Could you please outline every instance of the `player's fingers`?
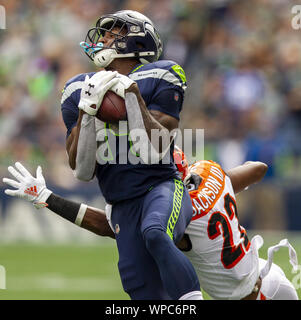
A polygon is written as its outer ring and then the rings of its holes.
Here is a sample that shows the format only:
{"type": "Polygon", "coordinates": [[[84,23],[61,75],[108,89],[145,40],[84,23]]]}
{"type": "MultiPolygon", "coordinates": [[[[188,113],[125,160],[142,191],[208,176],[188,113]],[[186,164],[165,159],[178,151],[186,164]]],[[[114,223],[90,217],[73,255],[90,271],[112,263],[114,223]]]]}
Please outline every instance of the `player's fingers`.
{"type": "Polygon", "coordinates": [[[185,185],[188,183],[191,178],[191,174],[189,173],[185,178],[183,182],[185,185]]]}
{"type": "Polygon", "coordinates": [[[106,81],[109,81],[114,78],[118,75],[118,72],[116,71],[112,72],[111,73],[106,75],[105,77],[106,81]]]}
{"type": "Polygon", "coordinates": [[[91,78],[91,80],[98,80],[105,76],[106,74],[110,74],[111,72],[112,71],[108,71],[103,70],[96,72],[91,78]]]}
{"type": "Polygon", "coordinates": [[[99,77],[99,81],[96,81],[97,84],[105,85],[107,83],[111,80],[116,77],[117,73],[116,71],[113,72],[109,71],[105,73],[107,74],[102,75],[104,76],[99,77]]]}
{"type": "Polygon", "coordinates": [[[103,78],[107,72],[105,71],[101,71],[96,73],[89,79],[89,82],[90,84],[97,85],[99,82],[100,84],[103,78]]]}
{"type": "Polygon", "coordinates": [[[29,176],[31,176],[30,172],[19,162],[17,162],[16,161],[15,166],[21,173],[24,177],[29,176]]]}
{"type": "Polygon", "coordinates": [[[37,170],[36,171],[36,175],[37,179],[41,181],[45,181],[42,173],[42,169],[41,166],[38,166],[37,170]]]}
{"type": "Polygon", "coordinates": [[[10,166],[9,165],[8,170],[12,176],[14,176],[19,182],[23,182],[24,180],[24,178],[14,167],[10,166]]]}
{"type": "Polygon", "coordinates": [[[116,84],[109,88],[109,90],[113,91],[115,93],[120,96],[120,97],[125,98],[125,92],[124,94],[125,89],[122,83],[118,82],[116,84]]]}
{"type": "Polygon", "coordinates": [[[120,81],[116,78],[111,80],[102,87],[102,91],[105,92],[106,92],[120,81]]]}
{"type": "Polygon", "coordinates": [[[103,70],[101,71],[100,71],[94,74],[93,77],[94,78],[99,80],[100,79],[106,79],[108,77],[114,77],[119,73],[116,71],[107,71],[103,70]]]}
{"type": "Polygon", "coordinates": [[[18,196],[18,190],[13,190],[8,189],[4,190],[5,194],[9,195],[10,196],[18,196]]]}
{"type": "Polygon", "coordinates": [[[20,183],[19,183],[14,180],[6,178],[3,178],[2,181],[10,186],[11,186],[18,189],[20,188],[20,183]]]}

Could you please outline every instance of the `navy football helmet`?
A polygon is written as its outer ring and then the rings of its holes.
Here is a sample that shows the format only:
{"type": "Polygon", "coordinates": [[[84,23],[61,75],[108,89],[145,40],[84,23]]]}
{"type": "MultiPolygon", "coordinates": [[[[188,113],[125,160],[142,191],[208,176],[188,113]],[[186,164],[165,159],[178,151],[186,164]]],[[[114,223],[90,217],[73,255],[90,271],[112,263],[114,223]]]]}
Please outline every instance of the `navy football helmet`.
{"type": "Polygon", "coordinates": [[[81,42],[81,46],[84,48],[85,52],[94,63],[100,67],[106,67],[116,58],[134,57],[144,64],[156,61],[159,59],[163,49],[160,37],[151,20],[139,12],[130,10],[123,10],[115,13],[101,16],[99,20],[97,21],[96,26],[88,31],[85,42],[81,42]],[[107,31],[116,37],[110,47],[107,47],[100,41],[107,31]]]}

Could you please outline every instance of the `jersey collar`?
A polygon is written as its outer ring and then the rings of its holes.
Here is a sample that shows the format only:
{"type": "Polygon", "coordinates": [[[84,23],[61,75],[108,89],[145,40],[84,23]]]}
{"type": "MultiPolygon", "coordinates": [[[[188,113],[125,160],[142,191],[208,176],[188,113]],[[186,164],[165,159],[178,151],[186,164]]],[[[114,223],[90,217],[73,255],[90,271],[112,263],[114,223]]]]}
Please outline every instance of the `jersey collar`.
{"type": "Polygon", "coordinates": [[[135,65],[133,69],[129,72],[129,74],[133,74],[134,73],[142,67],[145,65],[141,63],[140,63],[136,65],[135,65]]]}

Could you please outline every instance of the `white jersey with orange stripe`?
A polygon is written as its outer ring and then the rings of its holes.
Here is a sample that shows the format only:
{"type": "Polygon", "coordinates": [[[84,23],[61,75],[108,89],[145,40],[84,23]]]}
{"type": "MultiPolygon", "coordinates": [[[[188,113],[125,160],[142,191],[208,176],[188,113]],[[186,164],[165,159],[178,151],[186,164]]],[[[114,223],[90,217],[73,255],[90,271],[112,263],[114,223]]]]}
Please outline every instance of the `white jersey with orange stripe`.
{"type": "Polygon", "coordinates": [[[238,223],[236,201],[234,192],[230,179],[218,164],[212,161],[199,161],[190,167],[188,171],[200,174],[202,181],[198,189],[190,192],[193,208],[193,218],[186,230],[191,242],[191,250],[185,253],[192,263],[198,275],[201,287],[214,299],[240,299],[251,293],[259,276],[258,252],[255,244],[249,241],[245,229],[238,223]]]}

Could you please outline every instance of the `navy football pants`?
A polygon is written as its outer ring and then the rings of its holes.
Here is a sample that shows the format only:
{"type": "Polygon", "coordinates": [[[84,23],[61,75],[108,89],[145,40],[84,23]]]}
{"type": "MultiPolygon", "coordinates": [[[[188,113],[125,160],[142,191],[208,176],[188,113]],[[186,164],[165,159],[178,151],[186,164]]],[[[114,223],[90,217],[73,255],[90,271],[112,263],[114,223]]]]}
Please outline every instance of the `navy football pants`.
{"type": "Polygon", "coordinates": [[[197,276],[190,262],[186,257],[174,244],[181,239],[192,215],[192,207],[190,197],[181,180],[173,179],[159,184],[143,196],[114,204],[112,211],[112,224],[115,229],[115,233],[119,254],[119,261],[118,265],[121,279],[124,289],[132,299],[177,299],[186,293],[200,289],[197,276]]]}

